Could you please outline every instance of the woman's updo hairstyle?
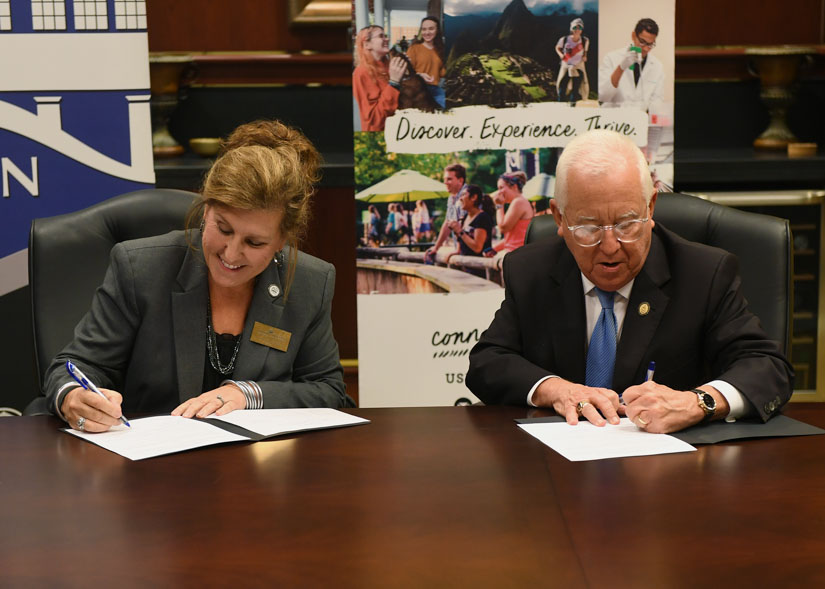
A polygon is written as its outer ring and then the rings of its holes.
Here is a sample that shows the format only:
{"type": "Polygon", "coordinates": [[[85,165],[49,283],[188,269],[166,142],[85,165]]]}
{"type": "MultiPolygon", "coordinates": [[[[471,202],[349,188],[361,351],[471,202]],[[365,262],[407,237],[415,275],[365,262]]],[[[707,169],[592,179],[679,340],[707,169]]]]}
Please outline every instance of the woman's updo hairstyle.
{"type": "Polygon", "coordinates": [[[517,187],[520,192],[527,180],[526,174],[524,172],[517,170],[501,174],[499,178],[507,183],[508,185],[517,187]]]}
{"type": "Polygon", "coordinates": [[[187,226],[196,226],[202,218],[204,206],[216,204],[247,210],[281,210],[283,214],[279,230],[290,246],[290,280],[297,256],[298,243],[305,236],[311,213],[310,201],[320,176],[321,156],[308,139],[299,131],[276,120],[261,120],[241,125],[223,142],[217,158],[204,179],[200,201],[195,204],[189,214],[187,226]]]}

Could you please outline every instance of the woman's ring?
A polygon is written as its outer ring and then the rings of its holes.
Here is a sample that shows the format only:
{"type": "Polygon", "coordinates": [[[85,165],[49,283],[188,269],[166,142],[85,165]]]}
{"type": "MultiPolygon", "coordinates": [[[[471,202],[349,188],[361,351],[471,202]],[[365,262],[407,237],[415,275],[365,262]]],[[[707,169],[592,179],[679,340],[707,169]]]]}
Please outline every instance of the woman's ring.
{"type": "Polygon", "coordinates": [[[79,417],[76,423],[77,429],[80,431],[86,431],[84,430],[86,419],[85,417],[79,417]]]}
{"type": "Polygon", "coordinates": [[[217,395],[217,401],[218,399],[221,403],[221,406],[222,408],[225,403],[225,400],[223,399],[221,395],[217,395]]]}
{"type": "Polygon", "coordinates": [[[578,402],[576,407],[576,411],[578,415],[582,415],[583,409],[587,406],[592,404],[588,401],[582,401],[578,402]]]}
{"type": "Polygon", "coordinates": [[[640,414],[637,417],[637,421],[643,426],[645,426],[649,424],[650,422],[643,419],[640,414]]]}

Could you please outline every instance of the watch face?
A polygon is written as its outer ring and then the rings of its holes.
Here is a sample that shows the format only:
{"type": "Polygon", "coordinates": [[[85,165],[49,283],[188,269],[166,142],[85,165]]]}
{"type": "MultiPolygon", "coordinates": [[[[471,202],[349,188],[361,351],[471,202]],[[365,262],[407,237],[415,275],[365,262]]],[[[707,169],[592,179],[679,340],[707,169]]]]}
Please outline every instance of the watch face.
{"type": "Polygon", "coordinates": [[[716,402],[712,395],[707,393],[702,394],[702,400],[706,407],[710,410],[715,410],[716,406],[716,402]]]}

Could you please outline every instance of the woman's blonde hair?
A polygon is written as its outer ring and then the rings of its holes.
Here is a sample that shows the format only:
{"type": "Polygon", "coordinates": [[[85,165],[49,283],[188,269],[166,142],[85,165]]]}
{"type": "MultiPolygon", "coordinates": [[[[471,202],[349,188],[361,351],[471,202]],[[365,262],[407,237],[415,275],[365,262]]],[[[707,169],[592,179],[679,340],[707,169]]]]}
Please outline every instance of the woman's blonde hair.
{"type": "Polygon", "coordinates": [[[285,294],[289,291],[294,275],[299,243],[305,237],[311,213],[310,201],[320,176],[321,156],[309,140],[299,131],[275,120],[260,120],[239,126],[222,144],[220,153],[205,178],[201,192],[201,199],[192,207],[187,217],[187,227],[195,226],[201,222],[205,205],[218,204],[243,210],[277,210],[283,213],[279,230],[290,246],[290,256],[285,284],[285,294]]]}
{"type": "Polygon", "coordinates": [[[357,34],[355,44],[355,66],[363,66],[367,71],[372,79],[376,81],[388,81],[389,75],[386,66],[387,56],[381,61],[376,60],[370,51],[366,48],[366,44],[370,41],[373,33],[376,29],[382,32],[385,30],[381,27],[376,25],[373,25],[362,28],[357,34]]]}

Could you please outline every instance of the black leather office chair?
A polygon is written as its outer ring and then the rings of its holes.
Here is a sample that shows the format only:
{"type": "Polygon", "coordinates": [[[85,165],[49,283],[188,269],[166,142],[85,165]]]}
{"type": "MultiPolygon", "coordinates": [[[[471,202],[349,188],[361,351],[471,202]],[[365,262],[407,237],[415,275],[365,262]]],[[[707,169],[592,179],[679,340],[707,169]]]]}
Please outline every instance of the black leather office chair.
{"type": "MultiPolygon", "coordinates": [[[[655,206],[654,219],[686,239],[721,248],[736,255],[739,260],[744,293],[751,311],[759,317],[765,331],[782,346],[783,353],[788,353],[791,327],[792,275],[792,238],[788,220],[744,211],[717,204],[697,197],[676,193],[660,193],[655,206]]],[[[557,227],[551,214],[533,217],[524,242],[529,243],[556,233],[557,227]]]]}
{"type": "MultiPolygon", "coordinates": [[[[166,189],[147,189],[119,195],[81,210],[53,217],[32,220],[28,253],[31,303],[37,372],[41,394],[45,371],[56,354],[72,339],[75,326],[88,310],[95,290],[102,283],[109,261],[110,250],[118,242],[166,233],[172,230],[184,228],[185,216],[196,195],[186,191],[166,189]]],[[[24,411],[26,415],[46,413],[45,396],[34,398],[24,411]]]]}

